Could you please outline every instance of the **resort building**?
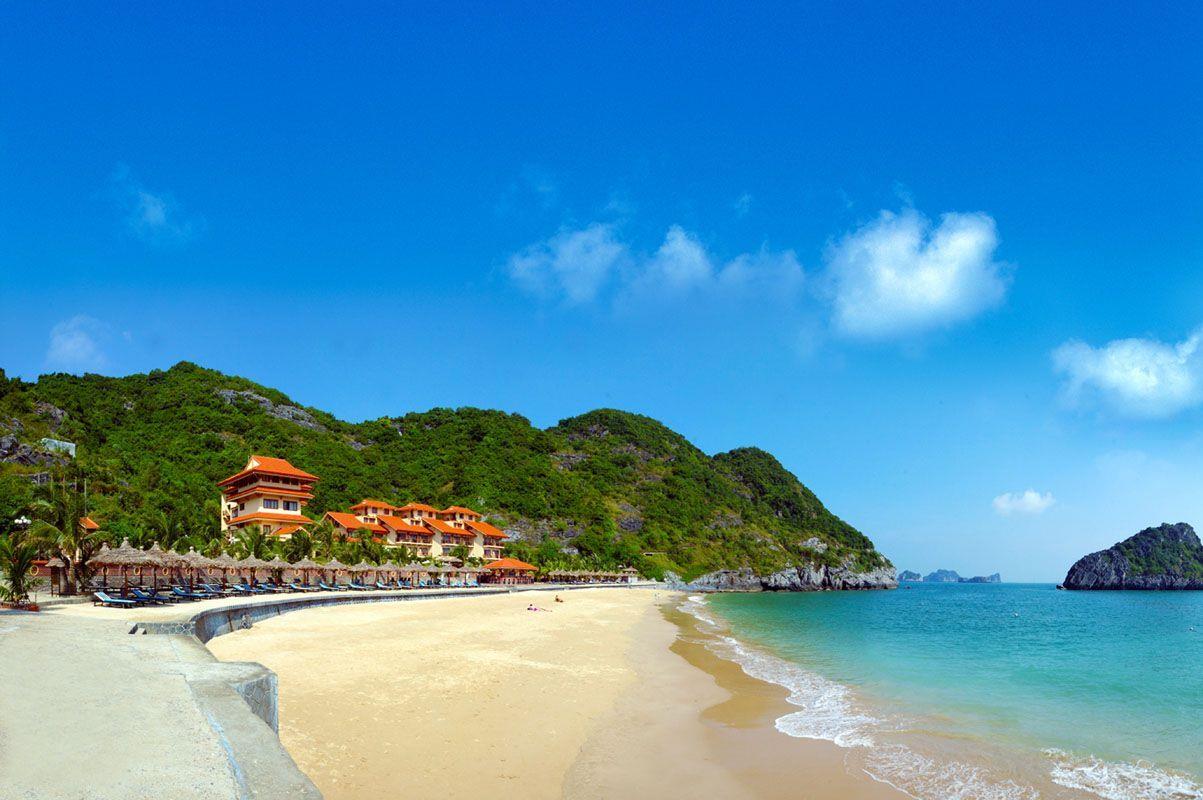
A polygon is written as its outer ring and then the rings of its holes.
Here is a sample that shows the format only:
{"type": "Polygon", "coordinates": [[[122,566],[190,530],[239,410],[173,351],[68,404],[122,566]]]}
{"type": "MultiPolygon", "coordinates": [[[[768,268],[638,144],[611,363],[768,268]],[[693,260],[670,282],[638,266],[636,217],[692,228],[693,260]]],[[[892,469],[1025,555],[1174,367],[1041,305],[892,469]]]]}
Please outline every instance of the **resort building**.
{"type": "Polygon", "coordinates": [[[401,509],[390,504],[377,500],[369,499],[365,499],[350,508],[350,512],[354,515],[365,521],[372,522],[376,522],[379,516],[386,515],[393,515],[401,509]]]}
{"type": "Polygon", "coordinates": [[[399,547],[407,547],[417,558],[426,558],[432,555],[435,533],[424,525],[417,524],[399,516],[380,516],[379,523],[386,531],[386,544],[399,547]]]}
{"type": "Polygon", "coordinates": [[[358,529],[367,528],[387,545],[408,548],[419,558],[432,557],[455,561],[452,551],[461,546],[467,548],[467,557],[486,560],[500,558],[506,534],[482,520],[482,515],[471,508],[452,506],[441,510],[429,505],[411,502],[399,507],[380,500],[364,499],[350,508],[351,513],[328,512],[326,516],[340,530],[350,536],[358,529]]]}
{"type": "Polygon", "coordinates": [[[361,517],[354,514],[341,512],[326,512],[324,519],[329,520],[334,528],[336,534],[344,536],[349,539],[354,540],[358,538],[360,531],[365,530],[370,532],[374,540],[380,541],[384,540],[386,533],[385,528],[377,522],[375,516],[369,517],[365,516],[361,517]]]}
{"type": "Polygon", "coordinates": [[[260,526],[265,532],[284,538],[290,537],[293,532],[313,521],[300,512],[313,496],[312,491],[318,477],[295,467],[284,459],[252,455],[243,470],[217,483],[222,492],[221,515],[221,531],[231,531],[254,525],[260,526]]]}

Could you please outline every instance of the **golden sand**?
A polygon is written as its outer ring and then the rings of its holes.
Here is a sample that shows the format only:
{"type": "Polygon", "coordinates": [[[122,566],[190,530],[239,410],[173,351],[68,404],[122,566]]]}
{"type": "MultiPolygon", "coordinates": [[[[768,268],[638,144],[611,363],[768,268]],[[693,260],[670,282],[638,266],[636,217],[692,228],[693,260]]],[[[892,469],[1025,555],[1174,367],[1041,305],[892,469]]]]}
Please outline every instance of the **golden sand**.
{"type": "Polygon", "coordinates": [[[285,615],[209,642],[218,658],[262,662],[279,674],[280,739],[329,800],[390,797],[593,798],[663,797],[782,798],[893,798],[901,796],[861,775],[848,775],[838,747],[787,737],[773,730],[772,720],[788,710],[782,689],[748,678],[737,666],[715,658],[697,643],[669,593],[644,589],[597,589],[561,592],[562,604],[549,592],[321,608],[285,615]],[[526,611],[531,601],[551,612],[526,611]]]}

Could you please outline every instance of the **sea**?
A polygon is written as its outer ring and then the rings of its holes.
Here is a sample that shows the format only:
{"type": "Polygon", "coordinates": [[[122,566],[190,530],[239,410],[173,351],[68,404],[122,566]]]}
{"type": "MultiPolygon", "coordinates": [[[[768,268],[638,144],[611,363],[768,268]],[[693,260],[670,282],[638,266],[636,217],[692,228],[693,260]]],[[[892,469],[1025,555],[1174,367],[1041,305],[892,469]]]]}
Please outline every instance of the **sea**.
{"type": "Polygon", "coordinates": [[[774,723],[782,735],[828,741],[845,750],[845,765],[922,800],[1072,798],[1151,799],[1203,798],[1203,592],[1060,592],[1051,584],[912,584],[893,591],[689,595],[681,608],[695,617],[707,647],[738,664],[752,677],[785,687],[789,705],[774,723]]]}

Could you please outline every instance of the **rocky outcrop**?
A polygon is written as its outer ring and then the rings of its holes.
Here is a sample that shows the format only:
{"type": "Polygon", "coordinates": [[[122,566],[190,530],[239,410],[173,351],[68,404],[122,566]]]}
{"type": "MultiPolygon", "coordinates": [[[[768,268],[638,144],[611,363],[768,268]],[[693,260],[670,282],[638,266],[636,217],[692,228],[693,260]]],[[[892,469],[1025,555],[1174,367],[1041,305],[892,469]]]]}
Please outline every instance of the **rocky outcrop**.
{"type": "Polygon", "coordinates": [[[900,582],[922,582],[923,578],[921,574],[917,572],[906,570],[899,572],[896,579],[900,582]]]}
{"type": "Polygon", "coordinates": [[[0,462],[7,463],[13,463],[25,466],[46,466],[67,464],[67,459],[59,455],[34,448],[27,444],[21,443],[15,436],[9,435],[0,436],[0,462]]]}
{"type": "Polygon", "coordinates": [[[326,431],[325,427],[320,423],[307,411],[295,406],[275,403],[268,398],[251,391],[239,391],[227,389],[221,389],[216,392],[227,404],[233,404],[239,400],[253,403],[258,405],[270,416],[288,421],[308,429],[319,431],[326,431]]]}
{"type": "Polygon", "coordinates": [[[937,569],[924,577],[923,581],[936,583],[941,582],[949,582],[954,583],[962,580],[958,573],[952,570],[942,569],[937,569]]]}
{"type": "Polygon", "coordinates": [[[1001,577],[999,573],[994,573],[988,576],[975,576],[968,578],[962,578],[959,582],[966,583],[1001,583],[1001,577]]]}
{"type": "Polygon", "coordinates": [[[885,589],[897,588],[898,584],[891,567],[885,566],[866,572],[856,570],[848,563],[836,567],[803,565],[790,567],[767,575],[758,575],[750,569],[720,570],[703,575],[687,584],[683,588],[707,591],[813,591],[836,590],[885,589]]]}
{"type": "Polygon", "coordinates": [[[1066,589],[1089,590],[1116,589],[1151,590],[1203,590],[1203,544],[1191,526],[1184,523],[1147,528],[1110,548],[1084,556],[1071,567],[1062,585],[1066,589]]]}

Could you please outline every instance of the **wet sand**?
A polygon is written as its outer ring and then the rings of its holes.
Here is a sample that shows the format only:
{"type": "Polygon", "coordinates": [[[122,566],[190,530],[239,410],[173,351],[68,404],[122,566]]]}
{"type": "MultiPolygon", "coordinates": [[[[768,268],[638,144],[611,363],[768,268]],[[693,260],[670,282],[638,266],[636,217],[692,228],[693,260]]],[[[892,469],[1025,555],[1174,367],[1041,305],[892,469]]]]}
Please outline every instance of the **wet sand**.
{"type": "Polygon", "coordinates": [[[717,797],[730,798],[902,798],[901,794],[845,766],[843,752],[832,744],[786,737],[773,728],[775,718],[791,710],[782,688],[755,680],[704,649],[688,617],[674,609],[681,596],[647,589],[597,589],[562,593],[565,603],[554,604],[551,592],[315,609],[270,620],[208,643],[220,659],[260,661],[279,674],[281,739],[296,761],[330,800],[404,796],[523,798],[717,797]],[[531,601],[553,612],[525,611],[531,601]]]}

